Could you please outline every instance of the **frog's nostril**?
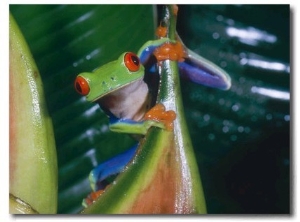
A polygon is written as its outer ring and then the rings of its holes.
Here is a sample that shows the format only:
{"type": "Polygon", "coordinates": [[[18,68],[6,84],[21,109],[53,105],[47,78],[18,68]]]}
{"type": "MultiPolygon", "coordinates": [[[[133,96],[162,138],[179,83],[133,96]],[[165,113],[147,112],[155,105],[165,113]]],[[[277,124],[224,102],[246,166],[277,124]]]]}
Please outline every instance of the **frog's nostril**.
{"type": "Polygon", "coordinates": [[[77,76],[75,82],[75,88],[78,93],[84,96],[87,96],[85,95],[89,94],[90,88],[87,80],[81,76],[77,76]]]}

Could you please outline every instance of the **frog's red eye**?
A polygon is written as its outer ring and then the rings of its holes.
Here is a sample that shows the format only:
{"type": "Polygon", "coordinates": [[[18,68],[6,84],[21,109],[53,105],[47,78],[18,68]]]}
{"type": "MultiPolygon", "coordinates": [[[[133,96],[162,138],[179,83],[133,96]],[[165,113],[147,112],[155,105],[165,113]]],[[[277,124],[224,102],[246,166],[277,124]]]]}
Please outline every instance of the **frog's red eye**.
{"type": "Polygon", "coordinates": [[[75,88],[78,93],[84,96],[85,96],[89,93],[90,89],[89,85],[86,79],[85,79],[81,76],[77,76],[75,82],[75,88]]]}
{"type": "Polygon", "coordinates": [[[138,71],[140,67],[140,61],[137,55],[136,55],[133,53],[129,52],[125,54],[124,59],[125,66],[127,67],[129,71],[134,72],[138,71]]]}

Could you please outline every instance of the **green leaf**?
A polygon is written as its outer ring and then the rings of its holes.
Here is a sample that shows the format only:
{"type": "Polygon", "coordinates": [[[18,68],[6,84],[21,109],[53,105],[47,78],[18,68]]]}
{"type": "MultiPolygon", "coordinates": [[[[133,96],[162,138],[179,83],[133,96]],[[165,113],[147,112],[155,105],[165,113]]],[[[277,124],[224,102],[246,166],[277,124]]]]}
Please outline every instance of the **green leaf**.
{"type": "Polygon", "coordinates": [[[52,122],[47,110],[42,82],[38,70],[27,45],[13,17],[10,14],[9,23],[9,44],[10,71],[9,75],[10,81],[10,104],[9,108],[10,114],[10,151],[9,159],[10,173],[9,189],[10,195],[10,213],[24,213],[28,211],[19,210],[26,205],[20,203],[27,203],[25,209],[34,209],[34,211],[43,214],[53,214],[57,212],[57,160],[55,143],[52,122]]]}

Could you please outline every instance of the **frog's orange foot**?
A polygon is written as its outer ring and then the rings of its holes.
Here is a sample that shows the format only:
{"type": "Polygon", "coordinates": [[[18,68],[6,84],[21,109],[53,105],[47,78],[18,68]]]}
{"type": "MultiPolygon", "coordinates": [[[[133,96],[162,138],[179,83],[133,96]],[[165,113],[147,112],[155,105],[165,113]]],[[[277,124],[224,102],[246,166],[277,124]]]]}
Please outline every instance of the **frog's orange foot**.
{"type": "Polygon", "coordinates": [[[156,36],[159,37],[166,37],[167,35],[167,27],[163,26],[162,23],[162,21],[158,27],[157,26],[156,32],[156,36]]]}
{"type": "Polygon", "coordinates": [[[103,194],[105,190],[109,185],[104,189],[98,190],[99,191],[91,192],[83,201],[83,205],[86,207],[94,203],[98,198],[98,197],[102,195],[102,192],[103,194]]]}
{"type": "Polygon", "coordinates": [[[147,120],[152,120],[160,122],[164,124],[167,130],[171,131],[174,127],[173,121],[176,119],[176,113],[172,110],[166,111],[164,105],[160,103],[158,103],[145,114],[144,119],[147,120]]]}
{"type": "Polygon", "coordinates": [[[103,190],[97,190],[99,191],[91,192],[83,201],[83,205],[86,207],[90,205],[95,202],[95,200],[105,191],[103,190]]]}
{"type": "Polygon", "coordinates": [[[174,61],[178,61],[180,62],[184,61],[184,58],[187,57],[186,51],[184,49],[183,45],[179,42],[174,43],[168,42],[166,43],[155,49],[155,50],[153,53],[157,60],[160,61],[169,59],[174,61]]]}

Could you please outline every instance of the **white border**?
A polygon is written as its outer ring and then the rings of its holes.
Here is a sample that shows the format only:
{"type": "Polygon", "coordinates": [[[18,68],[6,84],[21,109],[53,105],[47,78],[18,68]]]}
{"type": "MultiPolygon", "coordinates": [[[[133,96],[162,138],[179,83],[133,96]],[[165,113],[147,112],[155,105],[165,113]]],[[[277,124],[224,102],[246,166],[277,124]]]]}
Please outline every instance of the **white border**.
{"type": "MultiPolygon", "coordinates": [[[[300,87],[299,82],[298,63],[297,56],[299,52],[299,44],[296,43],[299,38],[299,10],[299,3],[295,1],[285,1],[273,0],[271,4],[290,4],[292,19],[291,27],[293,36],[290,39],[294,41],[291,44],[292,52],[291,56],[293,81],[291,84],[292,89],[291,91],[292,95],[291,100],[293,110],[291,110],[292,115],[291,122],[292,124],[291,133],[293,133],[291,144],[293,149],[291,153],[293,162],[292,178],[291,182],[293,187],[292,210],[293,214],[289,217],[273,216],[240,216],[225,216],[185,217],[181,216],[177,217],[127,217],[122,216],[116,217],[76,217],[72,216],[38,217],[14,217],[8,214],[8,164],[8,114],[9,101],[8,86],[8,66],[9,62],[8,56],[9,52],[8,43],[8,17],[9,4],[82,4],[82,2],[76,1],[51,1],[47,0],[35,1],[22,1],[20,0],[10,1],[0,0],[0,26],[1,30],[0,35],[0,42],[1,56],[0,63],[1,75],[1,96],[0,94],[1,113],[0,117],[1,131],[0,141],[1,171],[2,182],[0,191],[2,200],[0,208],[0,219],[6,221],[22,220],[29,221],[69,221],[73,220],[82,221],[138,221],[143,220],[152,221],[172,221],[176,220],[203,221],[219,221],[244,220],[267,221],[279,220],[286,221],[295,220],[299,219],[297,204],[299,197],[297,190],[298,179],[297,174],[298,170],[298,166],[297,162],[300,158],[298,156],[298,151],[299,145],[297,137],[299,132],[296,128],[299,126],[299,117],[297,116],[299,109],[299,95],[300,87]]],[[[162,2],[144,1],[143,2],[129,1],[123,2],[110,0],[109,4],[152,4],[156,3],[161,4],[201,4],[202,2],[198,1],[197,2],[167,1],[162,2]]],[[[241,4],[242,1],[232,0],[230,1],[203,1],[204,4],[241,4]]],[[[90,1],[84,1],[84,4],[105,4],[101,1],[90,1]]],[[[262,4],[262,0],[254,0],[256,1],[244,2],[242,4],[262,4]]]]}

